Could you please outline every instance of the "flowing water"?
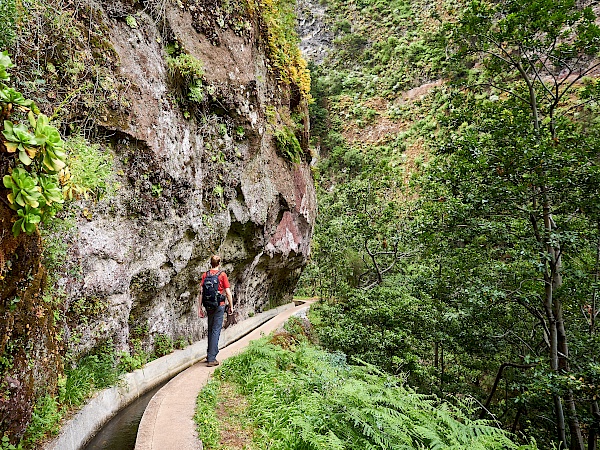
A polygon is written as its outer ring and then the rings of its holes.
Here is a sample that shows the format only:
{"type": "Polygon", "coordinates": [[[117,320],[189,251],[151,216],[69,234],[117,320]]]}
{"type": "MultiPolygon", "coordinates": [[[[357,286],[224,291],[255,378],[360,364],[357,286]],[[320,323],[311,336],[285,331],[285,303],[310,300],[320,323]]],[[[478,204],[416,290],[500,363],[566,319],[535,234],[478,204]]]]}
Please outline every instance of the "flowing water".
{"type": "Polygon", "coordinates": [[[134,450],[137,433],[142,416],[148,404],[152,397],[164,384],[161,385],[148,392],[136,400],[131,404],[122,410],[101,429],[83,450],[134,450]]]}

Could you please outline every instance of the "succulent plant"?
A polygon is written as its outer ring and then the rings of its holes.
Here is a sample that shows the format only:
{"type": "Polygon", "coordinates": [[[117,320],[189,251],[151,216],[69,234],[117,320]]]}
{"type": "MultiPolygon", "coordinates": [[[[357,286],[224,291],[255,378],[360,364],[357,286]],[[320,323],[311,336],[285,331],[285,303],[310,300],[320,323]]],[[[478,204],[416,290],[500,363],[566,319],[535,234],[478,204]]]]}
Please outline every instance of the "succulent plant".
{"type": "Polygon", "coordinates": [[[58,181],[58,176],[54,175],[41,175],[39,178],[39,187],[41,191],[41,195],[44,197],[45,204],[49,205],[53,203],[64,203],[64,198],[62,190],[59,186],[58,181]]]}
{"type": "Polygon", "coordinates": [[[7,69],[13,67],[13,63],[8,55],[8,51],[3,51],[5,52],[0,52],[0,80],[1,80],[5,81],[10,79],[10,77],[6,70],[7,69]]]}
{"type": "Polygon", "coordinates": [[[46,169],[51,172],[57,172],[65,167],[65,163],[66,155],[63,149],[64,144],[57,129],[53,126],[49,125],[49,118],[43,114],[39,114],[36,121],[34,114],[30,111],[29,118],[30,122],[35,131],[35,136],[39,145],[43,146],[43,164],[46,169]]]}
{"type": "Polygon", "coordinates": [[[13,235],[16,237],[22,232],[31,233],[35,231],[36,226],[41,220],[41,213],[39,209],[31,207],[27,204],[24,208],[17,210],[18,218],[12,228],[13,235]]]}
{"type": "Polygon", "coordinates": [[[0,102],[4,103],[13,104],[21,106],[25,108],[32,108],[34,104],[33,100],[25,99],[21,93],[12,88],[7,87],[3,85],[0,85],[0,102]]]}
{"type": "Polygon", "coordinates": [[[25,165],[30,165],[38,150],[39,142],[37,138],[31,133],[29,131],[27,126],[23,124],[14,125],[10,120],[4,120],[4,130],[2,133],[6,140],[4,143],[9,153],[13,153],[19,150],[19,160],[25,165]]]}
{"type": "MultiPolygon", "coordinates": [[[[3,185],[10,190],[7,197],[11,208],[17,211],[17,218],[12,230],[16,237],[22,232],[31,233],[35,231],[37,224],[51,216],[54,210],[50,205],[64,202],[67,192],[63,192],[63,181],[67,179],[69,173],[66,164],[66,154],[64,150],[64,143],[56,127],[50,125],[50,119],[41,113],[33,101],[25,98],[21,93],[3,83],[10,79],[8,71],[13,65],[6,51],[0,53],[0,120],[7,119],[0,123],[0,139],[8,153],[18,153],[18,159],[10,164],[15,166],[10,174],[3,177],[3,185]],[[28,123],[15,123],[8,119],[15,110],[14,106],[27,113],[28,123]]],[[[71,187],[69,193],[71,198],[76,187],[71,187]]]]}
{"type": "Polygon", "coordinates": [[[21,207],[30,206],[36,209],[40,204],[40,200],[43,200],[36,178],[32,177],[25,169],[18,167],[13,170],[11,175],[5,175],[3,178],[3,183],[5,187],[12,190],[7,196],[12,208],[16,209],[20,206],[21,207]]]}

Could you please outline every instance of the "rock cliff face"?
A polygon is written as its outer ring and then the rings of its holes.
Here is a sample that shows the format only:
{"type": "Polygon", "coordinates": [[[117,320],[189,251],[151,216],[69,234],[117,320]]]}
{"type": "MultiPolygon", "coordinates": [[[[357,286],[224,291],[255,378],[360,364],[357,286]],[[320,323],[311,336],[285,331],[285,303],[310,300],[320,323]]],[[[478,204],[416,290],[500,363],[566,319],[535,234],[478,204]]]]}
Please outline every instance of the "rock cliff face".
{"type": "Polygon", "coordinates": [[[327,8],[323,3],[317,0],[298,0],[296,3],[296,11],[298,19],[298,32],[300,39],[300,48],[305,58],[310,61],[316,64],[321,64],[332,48],[334,36],[327,21],[327,8]]]}
{"type": "Polygon", "coordinates": [[[118,59],[115,77],[125,89],[120,104],[128,107],[113,109],[98,119],[98,125],[111,139],[119,190],[78,221],[70,252],[80,270],[78,279],[63,279],[70,302],[80,298],[101,300],[108,308],[90,324],[79,324],[69,331],[79,333],[82,351],[111,336],[117,349],[126,347],[132,328],[143,329],[150,343],[157,334],[197,339],[204,335],[206,322],[197,318],[198,282],[213,252],[221,255],[232,285],[237,312],[232,320],[239,320],[268,305],[288,301],[309,252],[317,202],[308,163],[293,164],[278,153],[273,134],[283,117],[295,111],[304,114],[306,105],[295,98],[293,86],[276,82],[255,24],[250,18],[243,33],[237,33],[230,27],[213,27],[209,36],[199,31],[199,18],[210,19],[215,12],[197,11],[202,5],[180,5],[166,8],[158,23],[141,10],[136,13],[136,27],[112,17],[100,4],[95,10],[109,26],[110,40],[118,59]],[[190,114],[173,101],[174,82],[168,71],[165,38],[204,64],[204,106],[190,114]]]}
{"type": "MultiPolygon", "coordinates": [[[[308,152],[307,86],[286,75],[276,57],[279,35],[268,28],[273,25],[260,11],[235,3],[212,0],[160,1],[92,1],[40,2],[47,9],[36,12],[42,27],[34,30],[38,45],[26,47],[31,54],[15,54],[16,63],[43,59],[47,77],[45,87],[36,92],[22,79],[18,87],[46,113],[85,128],[113,163],[107,196],[73,201],[62,214],[69,226],[40,235],[11,237],[11,211],[0,203],[0,280],[1,386],[8,394],[0,400],[1,433],[8,430],[13,439],[21,434],[30,418],[32,401],[55,387],[65,351],[76,358],[110,341],[116,351],[131,348],[133,338],[150,351],[159,335],[196,341],[206,334],[206,320],[197,318],[199,281],[212,253],[220,254],[232,285],[236,310],[229,323],[242,320],[257,311],[288,301],[310,253],[310,243],[316,212],[316,200],[308,152]],[[41,249],[61,240],[62,252],[48,271],[49,283],[42,263],[41,249]],[[275,136],[291,136],[301,144],[301,153],[290,157],[275,136]],[[179,55],[184,64],[196,65],[196,79],[186,78],[188,69],[172,63],[179,55]],[[49,33],[80,35],[80,42],[70,42],[49,33]],[[61,21],[48,20],[56,12],[61,21]]],[[[0,162],[0,177],[8,172],[10,154],[0,162]]],[[[19,74],[26,80],[27,68],[19,74]]]]}

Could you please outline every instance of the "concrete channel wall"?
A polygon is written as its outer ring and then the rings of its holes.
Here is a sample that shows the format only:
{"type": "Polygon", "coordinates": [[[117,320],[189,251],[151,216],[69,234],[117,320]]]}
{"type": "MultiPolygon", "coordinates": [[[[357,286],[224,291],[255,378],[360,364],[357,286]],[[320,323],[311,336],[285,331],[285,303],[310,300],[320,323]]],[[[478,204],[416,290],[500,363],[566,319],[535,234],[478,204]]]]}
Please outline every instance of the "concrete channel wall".
{"type": "MultiPolygon", "coordinates": [[[[196,363],[206,358],[207,340],[205,339],[150,362],[142,368],[127,374],[119,385],[104,390],[97,393],[76,415],[63,425],[59,434],[56,438],[44,446],[42,450],[81,450],[103,426],[121,410],[155,387],[171,378],[196,363]]],[[[280,313],[292,307],[293,303],[282,306],[256,315],[240,323],[222,330],[219,347],[223,348],[236,341],[280,313]]]]}

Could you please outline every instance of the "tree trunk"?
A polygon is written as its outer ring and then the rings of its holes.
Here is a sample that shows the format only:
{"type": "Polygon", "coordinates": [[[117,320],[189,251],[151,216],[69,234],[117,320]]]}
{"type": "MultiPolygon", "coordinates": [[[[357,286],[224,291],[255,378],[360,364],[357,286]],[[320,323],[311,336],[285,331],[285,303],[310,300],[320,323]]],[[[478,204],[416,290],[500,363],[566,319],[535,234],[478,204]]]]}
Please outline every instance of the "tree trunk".
{"type": "MultiPolygon", "coordinates": [[[[596,314],[597,302],[597,289],[598,288],[594,287],[592,298],[592,304],[590,305],[589,316],[589,334],[592,335],[594,334],[596,314]]],[[[596,286],[600,276],[600,217],[597,221],[597,235],[596,254],[596,258],[594,278],[594,286],[596,286]]]]}
{"type": "MultiPolygon", "coordinates": [[[[553,293],[555,288],[560,287],[561,282],[560,275],[557,270],[557,256],[560,257],[550,243],[550,236],[553,221],[550,212],[550,208],[549,201],[544,193],[543,213],[544,227],[544,234],[542,238],[538,233],[538,241],[543,247],[540,249],[541,253],[541,262],[545,265],[546,269],[544,272],[544,310],[546,314],[548,325],[550,348],[550,362],[551,370],[555,372],[559,372],[558,339],[557,322],[555,316],[554,297],[553,293]],[[547,256],[551,257],[550,258],[549,264],[547,256]]],[[[559,448],[562,450],[567,448],[565,420],[561,396],[554,394],[553,399],[556,418],[557,436],[559,443],[559,448]]],[[[537,228],[537,222],[533,219],[534,228],[537,228]]]]}
{"type": "MultiPolygon", "coordinates": [[[[570,371],[568,359],[569,352],[566,332],[564,321],[562,303],[553,295],[562,285],[562,265],[560,244],[551,244],[550,235],[556,228],[551,212],[550,202],[544,186],[543,194],[544,244],[546,255],[541,256],[547,268],[544,274],[545,290],[544,308],[547,316],[550,329],[550,357],[552,370],[558,373],[566,373],[570,371]]],[[[584,443],[572,390],[568,390],[565,396],[565,401],[568,412],[568,421],[571,438],[570,449],[575,450],[584,450],[584,443]]],[[[565,420],[564,413],[560,396],[554,395],[554,401],[557,418],[557,427],[558,437],[561,442],[561,448],[566,448],[565,420]]]]}
{"type": "Polygon", "coordinates": [[[591,412],[595,422],[592,423],[588,437],[588,450],[597,450],[597,445],[598,437],[600,433],[600,409],[597,402],[593,401],[591,405],[591,412]]]}
{"type": "Polygon", "coordinates": [[[440,379],[440,395],[443,395],[444,374],[444,349],[443,345],[441,345],[440,352],[440,362],[441,366],[440,379]]]}
{"type": "Polygon", "coordinates": [[[519,406],[512,426],[511,431],[512,434],[516,434],[517,429],[519,421],[524,409],[523,406],[519,406]]]}

